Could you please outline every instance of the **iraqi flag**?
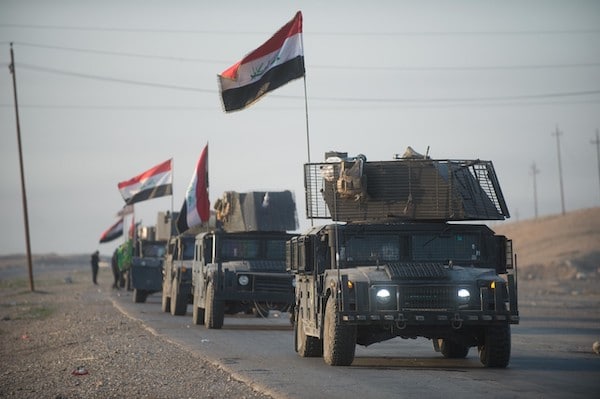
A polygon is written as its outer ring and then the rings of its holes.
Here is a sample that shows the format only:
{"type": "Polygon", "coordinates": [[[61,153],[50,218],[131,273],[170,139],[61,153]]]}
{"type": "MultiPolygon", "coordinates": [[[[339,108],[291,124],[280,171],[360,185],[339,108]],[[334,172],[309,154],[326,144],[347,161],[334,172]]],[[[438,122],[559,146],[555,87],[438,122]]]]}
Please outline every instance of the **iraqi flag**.
{"type": "Polygon", "coordinates": [[[105,231],[102,234],[99,241],[100,243],[104,243],[109,242],[122,236],[123,232],[124,219],[122,216],[120,219],[105,231]]]}
{"type": "Polygon", "coordinates": [[[240,61],[218,75],[221,95],[224,108],[226,112],[240,110],[259,100],[263,95],[284,85],[290,81],[302,77],[305,73],[302,37],[302,15],[299,10],[293,19],[284,26],[260,47],[248,54],[240,61]]]}
{"type": "Polygon", "coordinates": [[[210,214],[210,204],[208,192],[208,143],[201,153],[191,180],[185,195],[185,199],[177,219],[177,229],[180,234],[193,227],[201,225],[209,220],[210,214]]]}
{"type": "Polygon", "coordinates": [[[126,181],[118,183],[118,188],[127,205],[158,197],[172,195],[172,158],[126,181]]]}

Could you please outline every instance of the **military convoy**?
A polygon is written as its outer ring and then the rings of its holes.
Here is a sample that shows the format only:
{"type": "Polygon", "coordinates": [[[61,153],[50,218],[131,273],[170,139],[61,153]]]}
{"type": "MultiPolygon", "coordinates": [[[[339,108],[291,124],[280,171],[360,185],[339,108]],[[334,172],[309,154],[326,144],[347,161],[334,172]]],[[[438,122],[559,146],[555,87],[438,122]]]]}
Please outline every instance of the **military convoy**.
{"type": "Polygon", "coordinates": [[[486,367],[506,367],[511,359],[511,324],[519,323],[516,272],[511,240],[496,234],[484,224],[472,223],[476,220],[502,220],[510,216],[491,162],[478,160],[435,160],[415,153],[409,149],[406,154],[389,161],[367,161],[364,155],[349,158],[346,153],[326,153],[326,162],[304,164],[307,217],[317,219],[331,219],[333,223],[311,229],[287,242],[287,268],[295,274],[294,349],[301,357],[323,357],[326,364],[345,367],[354,361],[356,344],[366,346],[397,337],[408,339],[422,337],[432,340],[434,349],[447,358],[466,358],[471,347],[477,347],[481,363],[486,367]]]}
{"type": "Polygon", "coordinates": [[[511,240],[477,221],[506,219],[510,217],[492,162],[479,160],[435,160],[417,153],[409,147],[406,153],[389,161],[368,161],[364,155],[353,157],[337,152],[326,153],[325,162],[304,164],[306,211],[308,219],[329,219],[331,223],[311,228],[303,234],[288,233],[297,229],[296,206],[291,192],[226,192],[216,203],[212,221],[205,226],[176,235],[171,232],[163,262],[161,255],[149,256],[143,248],[154,248],[148,240],[138,249],[141,253],[131,268],[135,302],[143,302],[149,294],[162,289],[162,311],[184,316],[191,303],[193,323],[217,330],[223,326],[225,314],[244,313],[267,317],[272,310],[290,312],[294,330],[294,349],[301,357],[321,357],[331,366],[348,366],[354,361],[356,345],[369,345],[398,337],[409,339],[423,337],[432,341],[434,350],[446,358],[466,358],[471,347],[476,347],[484,367],[504,368],[509,364],[511,352],[511,325],[519,323],[517,295],[516,263],[511,240]],[[162,270],[161,287],[156,287],[156,270],[162,270]]]}
{"type": "Polygon", "coordinates": [[[285,243],[295,235],[286,232],[297,228],[297,222],[295,202],[290,191],[281,192],[250,192],[246,193],[228,192],[215,204],[217,224],[217,228],[197,235],[195,241],[195,256],[192,266],[192,289],[193,323],[212,329],[219,329],[224,325],[224,314],[253,313],[259,316],[268,317],[271,310],[288,311],[294,301],[293,275],[286,271],[285,256],[285,243]]]}

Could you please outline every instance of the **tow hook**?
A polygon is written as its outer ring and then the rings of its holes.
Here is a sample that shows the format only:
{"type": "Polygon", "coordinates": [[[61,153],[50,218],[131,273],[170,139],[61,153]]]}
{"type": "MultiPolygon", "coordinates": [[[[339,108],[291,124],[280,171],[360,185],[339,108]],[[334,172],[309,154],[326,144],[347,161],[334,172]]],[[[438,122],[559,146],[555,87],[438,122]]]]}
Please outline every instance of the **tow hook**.
{"type": "Polygon", "coordinates": [[[453,329],[460,329],[462,326],[463,321],[460,317],[459,314],[455,314],[454,317],[451,322],[451,325],[453,329]]]}
{"type": "Polygon", "coordinates": [[[396,327],[400,330],[401,330],[405,329],[407,325],[407,321],[402,314],[401,314],[396,322],[396,327]]]}

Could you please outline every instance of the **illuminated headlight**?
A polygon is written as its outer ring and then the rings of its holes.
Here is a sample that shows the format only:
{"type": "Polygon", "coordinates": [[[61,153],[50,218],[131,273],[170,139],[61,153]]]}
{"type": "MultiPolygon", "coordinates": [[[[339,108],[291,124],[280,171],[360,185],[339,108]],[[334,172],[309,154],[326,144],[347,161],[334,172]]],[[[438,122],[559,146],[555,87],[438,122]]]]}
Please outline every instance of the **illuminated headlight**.
{"type": "Polygon", "coordinates": [[[458,290],[457,294],[460,300],[468,301],[470,298],[470,294],[469,290],[463,288],[458,290]]]}
{"type": "Polygon", "coordinates": [[[376,292],[376,297],[377,301],[381,304],[385,304],[389,303],[391,299],[391,295],[389,290],[384,288],[380,289],[376,292]]]}
{"type": "Polygon", "coordinates": [[[241,286],[245,286],[248,285],[249,281],[249,277],[245,275],[240,275],[238,278],[238,282],[241,286]]]}

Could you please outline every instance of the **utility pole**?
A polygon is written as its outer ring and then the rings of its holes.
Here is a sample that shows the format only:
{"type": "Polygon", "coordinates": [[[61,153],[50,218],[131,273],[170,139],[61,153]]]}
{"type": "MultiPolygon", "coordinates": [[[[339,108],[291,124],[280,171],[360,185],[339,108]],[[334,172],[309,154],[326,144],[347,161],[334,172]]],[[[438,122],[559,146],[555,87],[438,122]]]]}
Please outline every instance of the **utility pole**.
{"type": "Polygon", "coordinates": [[[533,183],[534,203],[534,211],[535,219],[539,218],[538,217],[538,209],[537,192],[536,179],[536,175],[540,172],[537,168],[535,162],[531,165],[531,173],[533,177],[533,183]]]}
{"type": "Polygon", "coordinates": [[[558,160],[559,176],[560,189],[561,199],[561,203],[562,215],[565,215],[566,211],[565,210],[564,193],[563,184],[562,167],[561,163],[560,142],[559,138],[562,133],[564,132],[559,131],[557,126],[555,131],[551,134],[556,137],[557,149],[558,160]]]}
{"type": "Polygon", "coordinates": [[[600,130],[596,129],[596,139],[591,141],[591,143],[596,145],[597,154],[598,164],[598,168],[599,184],[600,182],[600,144],[599,131],[600,130]]]}
{"type": "Polygon", "coordinates": [[[16,80],[16,74],[14,62],[13,44],[11,41],[10,46],[10,51],[11,61],[9,68],[12,75],[13,85],[16,120],[17,137],[21,179],[22,202],[24,215],[24,224],[26,240],[26,246],[30,291],[34,291],[34,284],[32,268],[32,260],[30,240],[29,223],[27,201],[25,181],[24,166],[22,151],[22,146],[20,130],[20,123],[19,119],[17,95],[16,80]]]}

